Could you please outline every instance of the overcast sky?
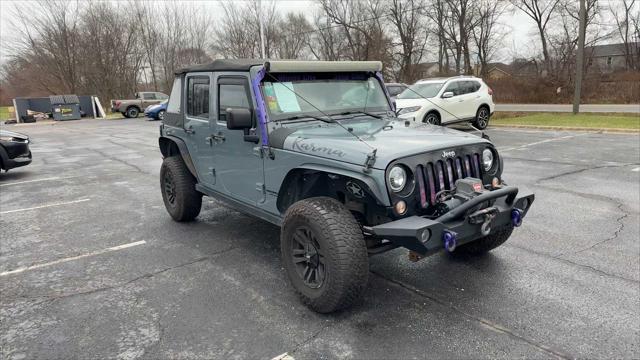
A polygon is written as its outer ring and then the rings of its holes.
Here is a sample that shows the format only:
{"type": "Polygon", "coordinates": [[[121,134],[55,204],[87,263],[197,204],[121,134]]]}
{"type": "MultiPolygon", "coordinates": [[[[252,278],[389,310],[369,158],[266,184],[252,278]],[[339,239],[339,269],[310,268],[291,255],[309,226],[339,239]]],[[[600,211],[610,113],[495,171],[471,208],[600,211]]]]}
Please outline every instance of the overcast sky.
{"type": "MultiPolygon", "coordinates": [[[[538,40],[535,36],[532,20],[527,17],[518,10],[513,13],[503,17],[503,23],[509,29],[508,34],[504,37],[502,47],[496,56],[497,60],[510,61],[514,55],[521,56],[531,56],[536,53],[538,40]]],[[[7,53],[7,43],[13,36],[13,32],[9,22],[13,13],[14,4],[23,1],[9,0],[0,0],[0,56],[2,63],[6,59],[7,53]]],[[[290,11],[301,12],[308,16],[310,21],[315,9],[319,6],[314,1],[302,0],[277,0],[276,5],[278,11],[285,13],[290,11]]],[[[222,16],[222,11],[220,1],[185,1],[185,3],[196,3],[211,12],[214,18],[222,16]]],[[[425,60],[434,60],[434,56],[438,56],[435,48],[434,51],[429,52],[429,58],[425,60]]]]}

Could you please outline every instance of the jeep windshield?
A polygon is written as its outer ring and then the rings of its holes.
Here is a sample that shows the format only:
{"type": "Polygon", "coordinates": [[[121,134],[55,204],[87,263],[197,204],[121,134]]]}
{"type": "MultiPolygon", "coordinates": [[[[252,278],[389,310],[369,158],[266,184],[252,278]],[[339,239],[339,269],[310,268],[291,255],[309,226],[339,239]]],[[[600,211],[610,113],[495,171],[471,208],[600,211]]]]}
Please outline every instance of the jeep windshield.
{"type": "Polygon", "coordinates": [[[444,82],[439,82],[435,83],[417,83],[412,85],[397,96],[397,99],[412,99],[431,98],[436,96],[444,84],[444,82]]]}
{"type": "Polygon", "coordinates": [[[299,76],[279,75],[269,76],[263,83],[262,90],[269,116],[272,121],[304,119],[330,121],[326,116],[351,115],[355,117],[360,115],[380,118],[380,113],[392,111],[385,93],[377,78],[347,74],[335,76],[306,74],[299,76]]]}

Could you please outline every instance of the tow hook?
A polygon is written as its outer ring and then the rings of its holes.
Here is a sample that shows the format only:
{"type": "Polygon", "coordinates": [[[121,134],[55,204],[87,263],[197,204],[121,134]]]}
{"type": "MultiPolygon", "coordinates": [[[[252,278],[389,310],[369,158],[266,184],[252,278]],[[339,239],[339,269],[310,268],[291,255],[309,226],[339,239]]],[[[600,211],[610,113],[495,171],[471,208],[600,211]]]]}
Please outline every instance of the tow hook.
{"type": "Polygon", "coordinates": [[[454,232],[448,231],[444,231],[442,235],[442,237],[444,244],[445,249],[449,252],[453,252],[455,250],[457,243],[457,234],[454,232]]]}
{"type": "Polygon", "coordinates": [[[483,236],[485,236],[489,234],[491,230],[491,222],[495,217],[498,211],[496,207],[485,208],[474,213],[469,216],[469,222],[472,224],[477,224],[482,223],[480,231],[483,236]]]}

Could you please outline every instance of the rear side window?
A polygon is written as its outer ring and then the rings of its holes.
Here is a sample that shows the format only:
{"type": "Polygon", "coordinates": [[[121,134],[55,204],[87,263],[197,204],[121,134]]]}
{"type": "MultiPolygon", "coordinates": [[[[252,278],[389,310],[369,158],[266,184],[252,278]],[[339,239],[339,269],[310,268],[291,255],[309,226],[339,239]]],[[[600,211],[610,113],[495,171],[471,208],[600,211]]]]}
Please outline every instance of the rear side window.
{"type": "Polygon", "coordinates": [[[180,113],[181,109],[181,97],[182,81],[181,77],[176,77],[174,81],[169,100],[167,107],[167,112],[172,113],[180,113]]]}
{"type": "Polygon", "coordinates": [[[459,82],[453,82],[448,85],[447,86],[444,92],[453,92],[453,95],[456,96],[461,95],[461,89],[459,85],[459,82]]]}
{"type": "Polygon", "coordinates": [[[146,100],[156,100],[156,94],[154,93],[143,93],[143,99],[146,100]]]}
{"type": "Polygon", "coordinates": [[[209,83],[210,85],[209,77],[189,77],[187,80],[187,97],[186,95],[187,115],[189,116],[203,118],[209,118],[209,83]]]}
{"type": "Polygon", "coordinates": [[[219,107],[218,121],[226,121],[226,109],[231,108],[243,108],[250,109],[250,104],[249,99],[245,85],[237,84],[220,84],[218,93],[219,97],[218,101],[219,107]]]}
{"type": "Polygon", "coordinates": [[[472,93],[478,91],[480,87],[479,83],[475,81],[464,81],[459,83],[463,94],[472,93]]]}

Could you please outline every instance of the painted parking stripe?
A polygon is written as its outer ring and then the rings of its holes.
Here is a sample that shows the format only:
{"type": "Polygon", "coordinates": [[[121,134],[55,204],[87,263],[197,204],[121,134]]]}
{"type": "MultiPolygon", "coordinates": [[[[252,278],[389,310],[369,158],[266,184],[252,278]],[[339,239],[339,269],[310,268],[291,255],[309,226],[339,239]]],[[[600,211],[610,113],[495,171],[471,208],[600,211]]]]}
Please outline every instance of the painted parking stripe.
{"type": "Polygon", "coordinates": [[[633,169],[630,171],[636,172],[640,172],[640,167],[637,167],[633,169]]]}
{"type": "Polygon", "coordinates": [[[1,187],[16,185],[29,183],[47,181],[51,181],[65,179],[77,177],[79,176],[69,176],[67,177],[54,177],[38,179],[29,180],[14,182],[2,184],[0,184],[0,188],[1,187]]]}
{"type": "Polygon", "coordinates": [[[570,135],[552,138],[539,141],[531,143],[513,147],[502,148],[498,148],[501,152],[506,151],[516,150],[528,148],[528,147],[546,143],[563,140],[569,139],[581,136],[590,135],[588,134],[577,134],[575,135],[570,135]]]}
{"type": "Polygon", "coordinates": [[[271,359],[272,360],[295,360],[294,358],[287,353],[283,353],[283,354],[277,356],[271,359]]]}
{"type": "Polygon", "coordinates": [[[134,242],[116,246],[92,252],[72,257],[57,260],[45,263],[38,264],[26,267],[22,267],[17,269],[0,273],[0,277],[20,273],[27,271],[55,265],[89,257],[120,250],[132,247],[146,244],[146,241],[142,240],[140,241],[134,242]]]}
{"type": "Polygon", "coordinates": [[[0,214],[6,214],[18,212],[34,210],[44,208],[73,204],[78,203],[85,202],[91,200],[88,198],[84,199],[81,199],[73,201],[57,203],[43,205],[34,207],[19,209],[4,211],[0,211],[0,214]]]}

